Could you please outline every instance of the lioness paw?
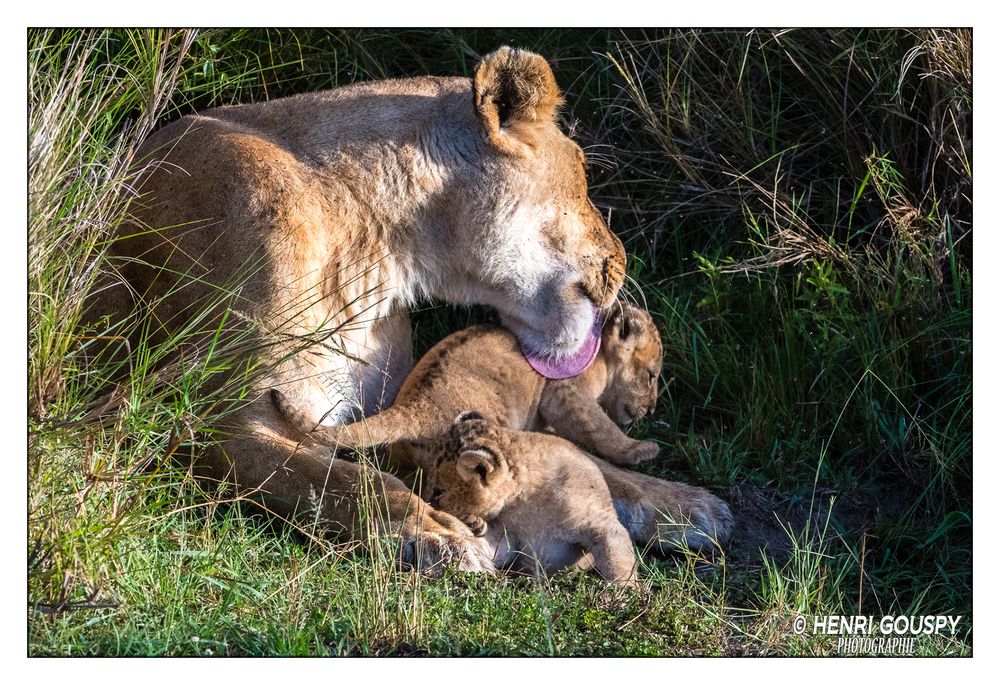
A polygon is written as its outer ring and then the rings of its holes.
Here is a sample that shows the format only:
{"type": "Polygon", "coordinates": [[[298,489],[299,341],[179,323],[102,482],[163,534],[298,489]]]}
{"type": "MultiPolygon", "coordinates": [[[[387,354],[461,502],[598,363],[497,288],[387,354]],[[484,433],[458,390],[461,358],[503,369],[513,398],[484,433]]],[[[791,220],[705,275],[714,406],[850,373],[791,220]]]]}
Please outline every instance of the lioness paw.
{"type": "Polygon", "coordinates": [[[684,504],[683,514],[676,519],[661,515],[656,524],[656,543],[661,553],[684,548],[706,554],[711,555],[720,550],[722,545],[727,541],[733,526],[733,517],[729,506],[722,500],[704,489],[689,487],[688,491],[694,494],[684,504]]]}
{"type": "Polygon", "coordinates": [[[400,551],[399,561],[406,568],[412,568],[432,577],[439,577],[448,566],[455,566],[458,570],[466,572],[495,573],[491,550],[483,542],[483,538],[448,535],[425,532],[404,539],[400,551]]]}
{"type": "Polygon", "coordinates": [[[482,538],[470,535],[468,527],[456,518],[446,513],[428,508],[414,514],[404,523],[399,558],[402,566],[416,569],[430,576],[440,576],[447,567],[453,565],[462,571],[492,573],[496,571],[491,550],[482,538]]]}

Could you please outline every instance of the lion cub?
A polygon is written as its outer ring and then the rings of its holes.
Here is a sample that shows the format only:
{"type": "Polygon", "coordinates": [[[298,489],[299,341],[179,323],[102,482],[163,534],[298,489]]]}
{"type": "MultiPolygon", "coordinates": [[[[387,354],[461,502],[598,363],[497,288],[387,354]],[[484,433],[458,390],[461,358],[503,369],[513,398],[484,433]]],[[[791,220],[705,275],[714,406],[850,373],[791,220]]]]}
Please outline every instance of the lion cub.
{"type": "Polygon", "coordinates": [[[531,573],[536,563],[547,572],[573,566],[584,568],[591,566],[605,579],[624,586],[636,587],[635,557],[629,533],[619,521],[604,477],[587,455],[566,440],[550,434],[513,431],[491,422],[472,411],[459,415],[435,449],[432,465],[428,465],[427,484],[431,505],[464,521],[477,536],[485,537],[493,552],[495,566],[531,573]]]}
{"type": "Polygon", "coordinates": [[[654,442],[633,440],[623,433],[617,424],[623,425],[652,411],[658,396],[658,379],[662,365],[662,344],[656,327],[648,311],[622,303],[603,324],[599,349],[593,362],[581,375],[561,380],[550,380],[535,371],[525,358],[514,335],[502,327],[487,325],[476,326],[451,334],[432,348],[418,363],[403,384],[393,405],[379,414],[352,424],[319,428],[316,421],[300,414],[278,390],[272,390],[273,401],[292,426],[323,444],[359,449],[381,444],[392,444],[391,459],[402,467],[421,466],[427,450],[424,441],[435,440],[446,431],[455,415],[471,409],[496,424],[512,430],[539,431],[548,427],[580,447],[617,465],[634,465],[657,456],[658,448],[654,442]]]}

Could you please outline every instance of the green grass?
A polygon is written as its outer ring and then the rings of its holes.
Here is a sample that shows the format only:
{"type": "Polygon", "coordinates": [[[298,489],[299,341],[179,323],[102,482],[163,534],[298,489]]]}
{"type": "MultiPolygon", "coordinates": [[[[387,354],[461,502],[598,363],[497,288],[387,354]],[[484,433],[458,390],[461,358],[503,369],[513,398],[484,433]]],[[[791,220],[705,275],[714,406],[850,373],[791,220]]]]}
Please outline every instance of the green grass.
{"type": "Polygon", "coordinates": [[[651,594],[617,592],[595,578],[560,576],[544,585],[529,577],[488,578],[452,573],[430,582],[411,574],[398,574],[388,589],[374,587],[369,559],[348,553],[322,552],[287,531],[275,533],[233,509],[213,517],[184,516],[152,528],[145,536],[122,540],[117,554],[123,561],[115,594],[119,607],[40,616],[31,622],[31,640],[35,653],[67,654],[197,655],[340,654],[600,654],[719,653],[720,627],[707,608],[693,600],[679,575],[691,572],[682,568],[651,569],[651,594]],[[366,598],[377,594],[395,609],[380,619],[371,613],[366,598]],[[633,631],[619,632],[618,627],[642,613],[643,617],[633,631]]]}
{"type": "MultiPolygon", "coordinates": [[[[328,654],[831,654],[836,639],[794,634],[795,614],[962,614],[959,636],[919,639],[921,654],[972,654],[971,32],[950,30],[642,31],[571,30],[309,30],[34,32],[29,33],[29,654],[328,654]],[[534,49],[550,59],[567,97],[565,122],[588,152],[592,197],[630,251],[630,296],[649,307],[660,325],[665,350],[664,393],[655,415],[631,430],[665,447],[648,473],[708,486],[734,505],[737,534],[713,565],[694,558],[644,559],[642,592],[620,594],[591,576],[481,578],[452,573],[433,580],[394,568],[391,546],[361,552],[282,527],[200,487],[171,457],[203,446],[241,388],[216,379],[255,372],[247,345],[221,327],[195,363],[168,363],[195,330],[132,351],[127,383],[108,396],[113,363],[93,356],[94,339],[117,339],[141,320],[107,321],[85,331],[77,324],[112,230],[127,208],[131,164],[139,141],[155,126],[202,107],[264,99],[366,79],[426,74],[470,75],[479,55],[505,42],[534,49]]],[[[418,355],[451,330],[491,317],[486,310],[426,306],[413,316],[418,355]]],[[[235,282],[209,307],[239,293],[235,282]]]]}

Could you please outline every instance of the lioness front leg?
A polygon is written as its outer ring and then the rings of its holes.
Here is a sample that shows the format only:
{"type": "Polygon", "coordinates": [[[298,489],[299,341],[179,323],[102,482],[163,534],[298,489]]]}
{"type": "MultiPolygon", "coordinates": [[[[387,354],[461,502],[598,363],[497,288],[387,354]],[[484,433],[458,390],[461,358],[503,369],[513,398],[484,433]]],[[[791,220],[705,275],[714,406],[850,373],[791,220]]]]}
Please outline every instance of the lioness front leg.
{"type": "Polygon", "coordinates": [[[621,429],[604,411],[594,399],[585,396],[577,390],[572,382],[550,381],[544,390],[539,405],[539,411],[544,421],[560,435],[584,449],[613,463],[621,465],[634,465],[653,458],[658,454],[659,447],[651,441],[638,441],[627,436],[621,429]]]}
{"type": "Polygon", "coordinates": [[[733,517],[727,504],[703,488],[664,480],[615,466],[588,454],[601,471],[609,488],[618,518],[635,542],[644,547],[650,547],[662,554],[679,549],[686,549],[715,552],[728,537],[733,525],[733,517]]]}
{"type": "Polygon", "coordinates": [[[238,495],[262,504],[267,510],[310,531],[340,538],[368,542],[374,538],[390,536],[399,540],[401,562],[424,570],[439,570],[452,562],[465,571],[493,572],[492,554],[483,540],[474,536],[464,524],[449,514],[435,510],[418,497],[397,478],[365,465],[331,457],[329,447],[302,442],[272,429],[281,424],[269,400],[263,400],[234,415],[233,423],[226,428],[230,438],[208,452],[201,462],[201,474],[235,485],[238,495]]]}

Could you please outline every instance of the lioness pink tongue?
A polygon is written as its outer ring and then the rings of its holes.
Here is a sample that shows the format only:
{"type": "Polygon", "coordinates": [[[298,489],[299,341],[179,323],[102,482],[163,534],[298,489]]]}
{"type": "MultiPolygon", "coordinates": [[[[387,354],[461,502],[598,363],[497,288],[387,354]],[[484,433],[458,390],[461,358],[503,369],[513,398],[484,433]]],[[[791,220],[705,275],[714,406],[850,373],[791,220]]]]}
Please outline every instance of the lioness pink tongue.
{"type": "Polygon", "coordinates": [[[557,358],[540,356],[529,350],[522,344],[521,349],[524,356],[533,369],[546,378],[555,380],[571,378],[581,374],[589,367],[596,357],[600,347],[601,338],[602,318],[597,316],[587,338],[578,351],[570,355],[557,358]]]}

